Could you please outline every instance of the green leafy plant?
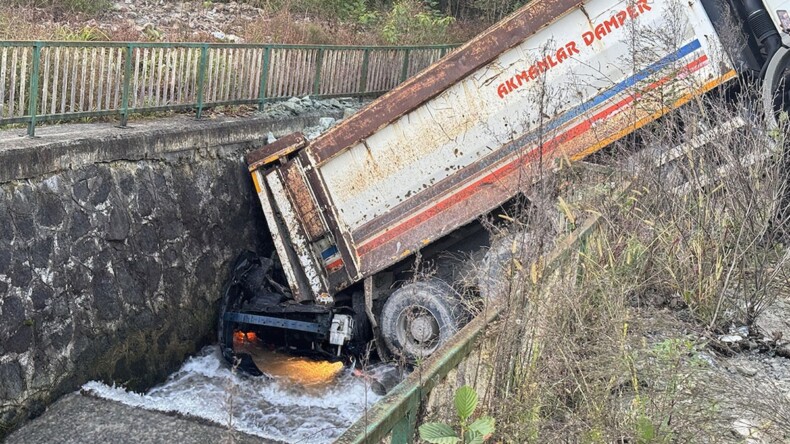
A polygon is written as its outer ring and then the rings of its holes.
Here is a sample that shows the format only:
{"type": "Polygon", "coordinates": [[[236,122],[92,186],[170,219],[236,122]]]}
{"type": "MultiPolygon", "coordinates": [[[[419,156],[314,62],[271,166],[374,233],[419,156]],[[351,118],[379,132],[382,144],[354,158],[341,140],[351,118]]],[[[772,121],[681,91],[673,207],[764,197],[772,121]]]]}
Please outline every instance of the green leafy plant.
{"type": "Polygon", "coordinates": [[[109,36],[100,29],[92,26],[85,26],[79,29],[73,29],[62,26],[55,29],[55,36],[56,40],[67,41],[79,41],[83,42],[92,41],[105,41],[109,40],[109,36]]]}
{"type": "Polygon", "coordinates": [[[407,44],[440,43],[446,41],[448,28],[454,23],[455,19],[449,16],[445,16],[414,0],[401,0],[394,4],[390,12],[386,15],[381,32],[382,39],[390,44],[407,44]]]}
{"type": "Polygon", "coordinates": [[[365,0],[344,0],[337,3],[337,16],[341,18],[341,20],[350,21],[362,26],[369,26],[375,24],[380,18],[378,12],[369,9],[365,0]]]}
{"type": "Polygon", "coordinates": [[[478,403],[478,396],[474,389],[468,386],[462,386],[456,392],[454,403],[459,420],[460,433],[457,433],[447,424],[433,422],[424,424],[419,427],[419,434],[421,439],[427,442],[437,444],[454,444],[460,442],[464,444],[482,444],[493,434],[495,427],[495,420],[489,416],[483,416],[469,423],[478,403]]]}

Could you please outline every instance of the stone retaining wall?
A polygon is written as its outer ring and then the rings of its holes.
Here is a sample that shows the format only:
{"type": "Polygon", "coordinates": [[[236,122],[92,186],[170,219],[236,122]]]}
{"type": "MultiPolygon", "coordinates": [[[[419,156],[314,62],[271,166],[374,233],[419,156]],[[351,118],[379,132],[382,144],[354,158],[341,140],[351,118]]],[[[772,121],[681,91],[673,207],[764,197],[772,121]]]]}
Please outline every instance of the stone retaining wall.
{"type": "Polygon", "coordinates": [[[113,382],[141,391],[164,379],[188,355],[214,337],[217,303],[229,264],[242,249],[269,250],[269,237],[242,155],[263,143],[269,130],[279,135],[314,124],[325,114],[274,122],[254,118],[224,122],[189,122],[185,119],[147,129],[111,131],[93,136],[84,132],[93,126],[70,125],[70,134],[45,135],[41,141],[20,139],[17,147],[0,146],[0,327],[0,438],[23,419],[39,414],[52,400],[94,378],[113,382]]]}

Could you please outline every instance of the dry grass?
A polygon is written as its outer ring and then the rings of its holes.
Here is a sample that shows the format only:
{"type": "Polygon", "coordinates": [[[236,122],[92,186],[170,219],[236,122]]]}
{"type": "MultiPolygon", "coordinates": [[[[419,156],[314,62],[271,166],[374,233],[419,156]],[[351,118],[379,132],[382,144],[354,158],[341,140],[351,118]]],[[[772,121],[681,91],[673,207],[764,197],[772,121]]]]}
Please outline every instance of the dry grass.
{"type": "Polygon", "coordinates": [[[245,41],[253,43],[313,44],[357,44],[349,42],[368,42],[375,41],[375,35],[356,31],[352,26],[348,26],[338,22],[307,20],[303,17],[297,16],[287,8],[284,8],[266,15],[265,17],[246,26],[242,35],[245,41]]]}
{"type": "MultiPolygon", "coordinates": [[[[787,131],[767,133],[758,111],[750,108],[755,92],[744,92],[738,105],[713,95],[693,103],[626,139],[595,159],[611,168],[611,174],[597,183],[579,175],[580,165],[540,183],[532,192],[534,206],[526,208],[515,231],[523,234],[507,240],[517,260],[501,274],[508,293],[505,312],[489,332],[482,350],[466,365],[473,368],[458,384],[474,382],[484,401],[485,412],[497,420],[496,441],[526,443],[600,443],[741,442],[743,438],[732,433],[734,419],[752,416],[768,427],[761,432],[765,442],[788,442],[790,431],[785,396],[765,385],[736,379],[709,364],[715,352],[707,345],[731,326],[752,325],[790,277],[785,229],[787,225],[784,197],[787,178],[781,147],[787,131]],[[532,265],[553,245],[549,235],[578,225],[593,214],[600,217],[599,229],[554,274],[540,275],[532,265]],[[657,168],[655,160],[680,144],[697,139],[701,134],[710,138],[707,143],[657,168]],[[717,133],[714,129],[739,117],[746,125],[717,133]],[[608,184],[631,184],[625,191],[608,184]],[[574,200],[562,191],[571,190],[578,195],[574,200]]],[[[429,411],[428,418],[452,421],[446,410],[429,411]]]]}
{"type": "Polygon", "coordinates": [[[111,7],[111,0],[6,0],[4,3],[10,6],[20,7],[29,9],[34,8],[44,8],[52,10],[56,14],[80,14],[90,17],[94,17],[106,11],[111,7]]]}
{"type": "Polygon", "coordinates": [[[420,36],[406,35],[394,42],[387,40],[382,32],[383,22],[386,15],[384,11],[376,13],[376,19],[370,23],[363,24],[353,19],[341,19],[325,14],[316,14],[315,10],[300,4],[288,3],[278,8],[265,8],[263,19],[247,24],[242,35],[246,41],[256,43],[321,44],[346,45],[436,44],[459,43],[467,41],[487,28],[492,23],[476,20],[456,21],[449,25],[445,32],[420,36]]]}
{"type": "MultiPolygon", "coordinates": [[[[304,2],[289,1],[282,4],[270,2],[250,3],[260,8],[261,18],[254,20],[235,20],[230,27],[238,30],[238,35],[248,43],[317,44],[348,45],[425,44],[459,43],[470,39],[489,26],[489,22],[477,20],[454,21],[442,34],[426,34],[414,41],[414,35],[403,35],[410,40],[390,42],[386,40],[381,31],[386,11],[373,12],[370,20],[351,17],[341,17],[316,6],[321,2],[313,2],[308,5],[304,2]]],[[[104,8],[82,12],[79,8],[35,2],[18,1],[0,4],[0,40],[85,40],[142,41],[159,40],[156,36],[162,33],[164,40],[175,42],[217,42],[208,32],[198,32],[185,26],[175,30],[157,30],[153,33],[113,14],[103,14],[104,8]]],[[[205,10],[203,2],[195,2],[184,9],[200,12],[205,10]]]]}
{"type": "Polygon", "coordinates": [[[52,27],[41,24],[38,19],[40,15],[35,11],[27,8],[4,5],[0,5],[0,40],[39,40],[55,39],[55,31],[52,27]]]}

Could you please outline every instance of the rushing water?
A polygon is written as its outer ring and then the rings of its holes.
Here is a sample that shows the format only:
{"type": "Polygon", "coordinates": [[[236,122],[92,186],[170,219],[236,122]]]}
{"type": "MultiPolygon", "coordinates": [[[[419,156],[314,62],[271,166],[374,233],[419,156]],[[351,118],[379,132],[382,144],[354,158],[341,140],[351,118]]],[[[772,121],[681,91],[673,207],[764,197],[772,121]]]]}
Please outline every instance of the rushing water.
{"type": "Polygon", "coordinates": [[[269,376],[253,377],[233,372],[224,362],[217,346],[205,347],[197,356],[187,360],[166,382],[143,395],[93,381],[82,388],[100,397],[151,410],[172,411],[209,420],[223,426],[231,425],[234,429],[265,438],[291,443],[316,443],[331,442],[362,415],[380,397],[373,393],[364,379],[354,376],[352,371],[339,364],[323,363],[262,351],[253,354],[255,362],[269,376]]]}

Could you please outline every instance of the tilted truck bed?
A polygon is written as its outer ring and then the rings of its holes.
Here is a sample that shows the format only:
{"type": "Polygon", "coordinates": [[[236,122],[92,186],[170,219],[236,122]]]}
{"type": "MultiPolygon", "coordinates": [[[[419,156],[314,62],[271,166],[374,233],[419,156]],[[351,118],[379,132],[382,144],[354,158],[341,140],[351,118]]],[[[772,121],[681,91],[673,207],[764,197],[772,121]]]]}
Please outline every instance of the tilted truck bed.
{"type": "Polygon", "coordinates": [[[530,188],[542,169],[552,169],[557,156],[576,160],[609,144],[702,93],[736,76],[732,63],[724,57],[720,41],[700,1],[536,0],[310,143],[296,137],[286,138],[247,158],[277,248],[296,300],[325,299],[351,284],[384,269],[530,188]]]}

